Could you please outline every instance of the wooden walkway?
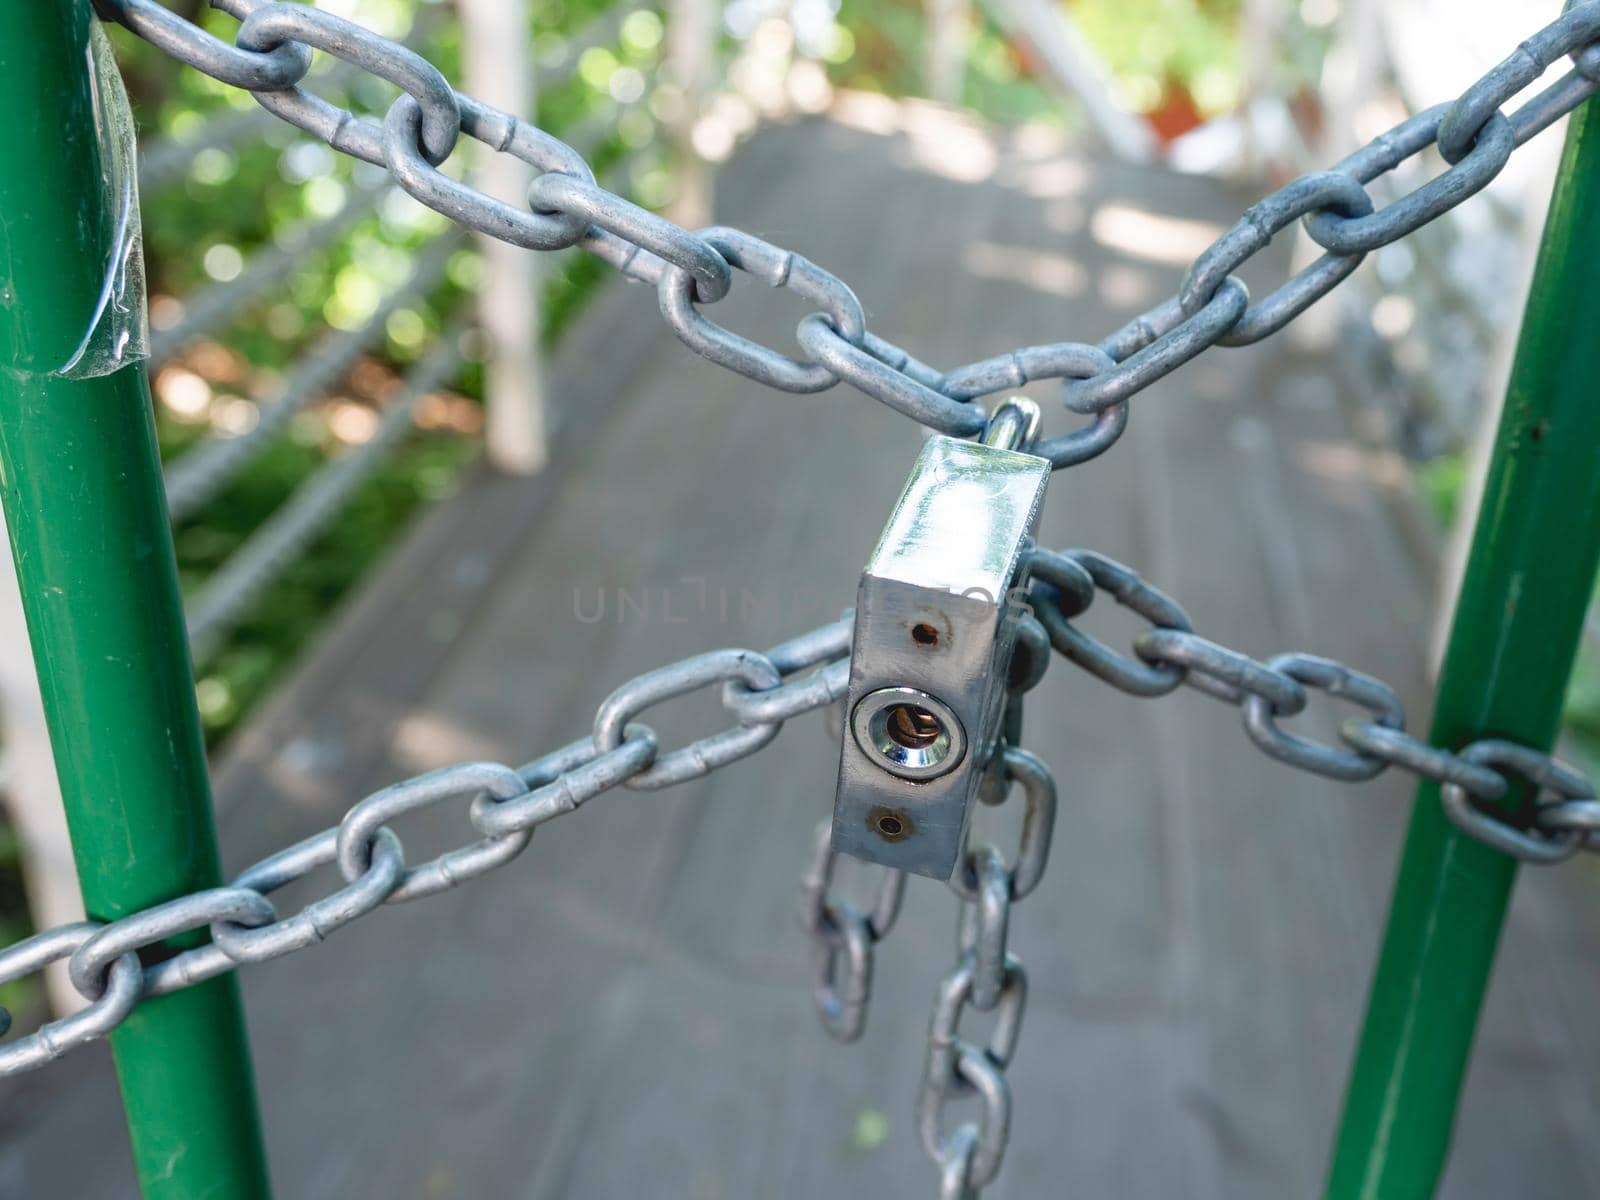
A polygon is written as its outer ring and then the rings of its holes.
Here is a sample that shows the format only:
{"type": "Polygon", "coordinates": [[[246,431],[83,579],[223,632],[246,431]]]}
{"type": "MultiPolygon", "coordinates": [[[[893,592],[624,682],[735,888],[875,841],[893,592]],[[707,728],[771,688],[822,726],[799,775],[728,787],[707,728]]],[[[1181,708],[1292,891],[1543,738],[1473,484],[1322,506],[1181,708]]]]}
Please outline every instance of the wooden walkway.
{"type": "MultiPolygon", "coordinates": [[[[932,988],[951,962],[955,904],[942,885],[913,880],[901,925],[881,948],[867,1038],[850,1048],[828,1042],[809,1011],[809,950],[794,918],[794,886],[815,822],[828,811],[836,751],[815,718],[797,721],[761,756],[667,794],[616,793],[541,831],[518,864],[456,893],[378,914],[316,950],[243,974],[277,1192],[287,1198],[670,1200],[931,1196],[933,1180],[910,1120],[932,988]],[[886,1140],[857,1136],[882,1116],[886,1140]]],[[[772,643],[842,608],[919,442],[908,422],[843,388],[815,397],[776,396],[698,361],[663,331],[647,292],[617,288],[562,355],[565,469],[539,484],[477,479],[428,518],[220,769],[224,848],[231,869],[333,822],[352,801],[392,778],[470,756],[519,763],[585,732],[597,702],[622,678],[706,648],[772,643]],[[618,588],[650,603],[617,621],[618,588]]],[[[1136,701],[1058,661],[1029,707],[1030,742],[1058,775],[1063,800],[1050,874],[1012,923],[1033,984],[1014,1083],[1014,1136],[995,1197],[1282,1199],[1318,1194],[1409,801],[1405,779],[1353,786],[1313,780],[1262,758],[1230,711],[1195,693],[1136,701]]],[[[1010,137],[997,140],[926,110],[882,108],[761,133],[724,172],[722,216],[839,270],[858,289],[877,331],[934,362],[956,363],[1031,341],[1096,337],[1173,289],[1182,263],[1249,199],[1212,182],[1109,167],[1010,137]]],[[[1429,596],[1347,431],[1330,369],[1264,347],[1213,353],[1139,400],[1131,431],[1114,454],[1052,483],[1043,539],[1105,550],[1181,598],[1204,633],[1262,656],[1294,647],[1338,657],[1393,680],[1423,728],[1429,596]]],[[[1585,863],[1527,874],[1520,888],[1463,1109],[1448,1198],[1600,1196],[1599,892],[1585,863]]],[[[107,1053],[99,1046],[0,1090],[0,1197],[122,1200],[133,1192],[107,1053]]],[[[776,344],[804,311],[796,301],[750,293],[717,311],[776,344]]],[[[416,855],[463,840],[466,823],[452,812],[403,826],[416,855]]],[[[667,739],[706,722],[709,706],[660,718],[667,739]]],[[[1094,628],[1120,640],[1135,627],[1100,612],[1094,628]]],[[[1305,722],[1328,734],[1341,713],[1320,706],[1305,722]]],[[[1049,429],[1065,428],[1047,389],[1049,429]]]]}

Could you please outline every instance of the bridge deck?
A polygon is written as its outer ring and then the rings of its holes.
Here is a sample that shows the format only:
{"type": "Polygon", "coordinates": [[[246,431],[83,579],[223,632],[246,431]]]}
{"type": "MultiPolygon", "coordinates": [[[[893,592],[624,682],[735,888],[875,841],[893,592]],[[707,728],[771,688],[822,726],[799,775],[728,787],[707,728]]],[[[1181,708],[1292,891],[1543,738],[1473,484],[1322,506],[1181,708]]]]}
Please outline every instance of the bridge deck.
{"type": "MultiPolygon", "coordinates": [[[[828,811],[835,751],[814,718],[796,722],[761,756],[667,794],[616,793],[541,831],[519,863],[456,893],[376,915],[316,950],[243,974],[276,1185],[282,1197],[701,1198],[931,1195],[933,1179],[909,1120],[932,988],[951,961],[955,902],[941,885],[913,880],[901,925],[881,948],[867,1038],[852,1048],[827,1042],[809,1011],[810,954],[794,919],[794,885],[814,823],[828,811]],[[858,1137],[864,1114],[888,1120],[887,1140],[858,1137]]],[[[333,822],[353,800],[394,777],[470,756],[520,762],[585,732],[596,702],[620,679],[708,647],[768,644],[828,619],[844,604],[919,441],[909,423],[843,388],[815,397],[771,395],[688,355],[657,322],[649,294],[619,288],[567,349],[556,374],[570,418],[562,473],[532,485],[480,477],[428,518],[278,702],[236,745],[218,779],[226,857],[232,869],[333,822]],[[618,621],[618,589],[645,603],[618,621]]],[[[1354,787],[1311,779],[1261,758],[1234,714],[1191,691],[1153,702],[1127,698],[1058,662],[1029,706],[1030,742],[1058,774],[1063,800],[1050,874],[1012,923],[1033,984],[1014,1083],[1015,1133],[995,1196],[1299,1198],[1317,1193],[1396,860],[1410,789],[1400,777],[1354,787]]],[[[993,140],[932,113],[884,106],[851,123],[821,121],[765,131],[724,172],[722,216],[840,270],[859,291],[880,334],[947,365],[1031,341],[1098,336],[1174,288],[1181,263],[1237,212],[1242,198],[1213,182],[1111,167],[1010,138],[993,140]]],[[[1400,688],[1417,728],[1427,716],[1423,647],[1431,602],[1346,425],[1327,364],[1268,348],[1214,352],[1139,400],[1130,434],[1110,457],[1055,479],[1042,531],[1047,543],[1102,548],[1182,599],[1202,632],[1260,655],[1301,647],[1378,671],[1400,688]]],[[[1598,1195],[1600,902],[1591,865],[1581,863],[1522,882],[1463,1109],[1447,1197],[1598,1195]]],[[[132,1194],[108,1055],[98,1046],[0,1091],[0,1195],[98,1200],[132,1194]]],[[[803,311],[798,302],[755,293],[721,306],[739,328],[780,340],[803,311]]],[[[402,826],[415,855],[463,839],[464,819],[441,813],[402,826]]],[[[704,725],[705,709],[660,714],[667,738],[704,725]]],[[[1134,625],[1099,612],[1094,628],[1121,639],[1134,625]]],[[[1304,722],[1327,735],[1340,713],[1320,705],[1304,722]]]]}

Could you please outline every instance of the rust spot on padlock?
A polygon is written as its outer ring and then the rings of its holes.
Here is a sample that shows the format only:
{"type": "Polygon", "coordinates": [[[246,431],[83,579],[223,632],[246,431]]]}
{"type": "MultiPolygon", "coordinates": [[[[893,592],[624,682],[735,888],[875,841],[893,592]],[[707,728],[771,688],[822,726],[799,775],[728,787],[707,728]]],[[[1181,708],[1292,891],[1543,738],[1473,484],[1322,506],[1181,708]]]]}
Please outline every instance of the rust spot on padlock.
{"type": "Polygon", "coordinates": [[[915,825],[909,814],[903,810],[886,808],[879,806],[874,808],[869,812],[867,820],[868,827],[883,840],[891,842],[898,842],[909,836],[915,830],[915,825]]]}

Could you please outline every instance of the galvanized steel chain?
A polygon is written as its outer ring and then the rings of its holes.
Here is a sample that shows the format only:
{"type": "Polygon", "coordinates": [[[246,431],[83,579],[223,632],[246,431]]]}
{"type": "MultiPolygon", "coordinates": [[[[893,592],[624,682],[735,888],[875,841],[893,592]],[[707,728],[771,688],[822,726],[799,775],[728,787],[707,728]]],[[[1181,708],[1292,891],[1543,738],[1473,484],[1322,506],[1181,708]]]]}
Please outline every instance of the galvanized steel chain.
{"type": "Polygon", "coordinates": [[[1023,808],[1017,853],[1009,862],[1000,848],[988,843],[969,844],[949,884],[962,900],[955,967],[939,982],[930,1023],[926,1059],[917,1102],[918,1132],[925,1150],[940,1169],[940,1200],[971,1200],[998,1175],[1010,1136],[1011,1094],[1006,1072],[1016,1053],[1025,1009],[1028,983],[1025,968],[1009,947],[1011,906],[1027,897],[1039,883],[1047,865],[1056,816],[1057,794],[1053,777],[1043,762],[1023,749],[1006,744],[992,766],[997,786],[980,794],[986,804],[1005,803],[1014,790],[1021,789],[1023,808]],[[960,1037],[960,1020],[967,1009],[995,1014],[994,1028],[981,1046],[960,1037]],[[977,1119],[945,1131],[944,1113],[951,1101],[974,1098],[978,1105],[977,1119]]]}
{"type": "MultiPolygon", "coordinates": [[[[713,650],[640,675],[615,690],[599,706],[590,735],[516,769],[493,762],[463,762],[386,787],[352,806],[338,824],[250,866],[227,885],[177,898],[108,923],[80,922],[44,931],[0,952],[0,984],[9,983],[67,958],[71,980],[89,1006],[0,1048],[0,1078],[40,1066],[120,1025],[142,998],[180,990],[248,963],[264,962],[310,947],[384,904],[420,899],[461,885],[508,863],[525,849],[539,826],[614,788],[656,789],[703,776],[766,746],[787,719],[828,705],[844,693],[853,620],[845,617],[763,653],[741,649],[713,650]],[[734,724],[674,750],[665,750],[650,727],[635,720],[651,706],[704,689],[716,689],[734,724]],[[437,805],[459,805],[475,838],[414,867],[390,824],[408,813],[437,805]],[[271,894],[328,866],[336,867],[344,882],[292,915],[280,915],[271,894]],[[172,938],[207,929],[211,939],[196,948],[141,957],[172,938]]],[[[10,1026],[10,1015],[0,1008],[0,1034],[10,1026]]]]}
{"type": "Polygon", "coordinates": [[[539,128],[456,91],[436,68],[411,51],[344,18],[308,5],[250,0],[209,0],[241,23],[231,46],[152,0],[93,0],[99,13],[213,78],[250,91],[271,112],[343,152],[387,168],[402,188],[424,204],[474,230],[525,248],[549,251],[577,245],[657,290],[661,314],[682,342],[712,362],[781,391],[809,394],[842,382],[951,437],[979,436],[988,418],[976,400],[1035,381],[1060,380],[1066,408],[1092,418],[1078,430],[1036,443],[1032,450],[1061,468],[1092,459],[1116,441],[1126,426],[1129,399],[1213,345],[1238,346],[1258,341],[1283,327],[1348,276],[1368,253],[1434,220],[1486,186],[1515,149],[1600,89],[1600,0],[1575,3],[1457,98],[1404,121],[1330,169],[1298,178],[1257,203],[1193,262],[1177,295],[1093,345],[1071,342],[1032,345],[942,373],[867,330],[861,304],[843,280],[801,257],[750,234],[721,226],[690,232],[601,187],[578,152],[539,128]],[[820,309],[798,324],[799,357],[734,334],[701,311],[728,295],[735,270],[797,294],[820,309]],[[439,170],[463,134],[538,168],[525,209],[489,196],[439,170]],[[402,89],[381,122],[335,106],[300,87],[317,48],[402,89]],[[1233,272],[1297,219],[1326,253],[1255,304],[1233,272]],[[1448,169],[1379,210],[1365,185],[1436,145],[1448,169]],[[1573,69],[1508,115],[1500,108],[1565,55],[1573,69]]]}
{"type": "Polygon", "coordinates": [[[898,917],[907,880],[904,871],[879,867],[880,880],[870,908],[862,908],[854,900],[831,893],[835,868],[841,855],[831,848],[831,822],[823,821],[817,829],[812,858],[801,882],[801,921],[813,941],[816,962],[815,1007],[825,1032],[841,1042],[855,1041],[862,1035],[871,992],[875,946],[890,930],[898,917]]]}
{"type": "MultiPolygon", "coordinates": [[[[869,331],[859,299],[839,277],[792,252],[732,227],[688,231],[600,186],[581,155],[548,133],[459,92],[421,56],[346,19],[308,5],[251,0],[210,0],[241,23],[231,46],[152,0],[93,0],[99,13],[213,78],[250,91],[265,108],[342,152],[386,168],[407,194],[471,230],[535,251],[579,246],[656,291],[661,315],[682,342],[715,364],[787,393],[819,392],[842,382],[951,437],[983,436],[990,420],[977,401],[1037,381],[1060,380],[1065,407],[1090,419],[1078,430],[1028,447],[1059,469],[1104,452],[1126,429],[1129,399],[1210,347],[1248,345],[1279,330],[1352,273],[1366,254],[1439,217],[1487,185],[1517,147],[1600,89],[1600,0],[1573,5],[1455,100],[1412,117],[1326,171],[1300,177],[1254,205],[1190,265],[1177,295],[1098,342],[1031,345],[944,372],[869,331]],[[706,314],[729,294],[736,271],[793,293],[817,308],[797,328],[798,355],[738,336],[706,314]],[[490,197],[440,170],[463,134],[538,169],[524,207],[490,197]],[[340,108],[301,87],[316,48],[401,89],[381,121],[340,108]],[[1233,273],[1298,219],[1326,253],[1256,303],[1233,273]],[[1447,169],[1380,210],[1364,186],[1435,145],[1447,169]],[[1507,115],[1500,108],[1566,55],[1573,69],[1507,115]]],[[[355,805],[338,825],[252,866],[230,883],[104,924],[85,922],[46,931],[0,953],[0,984],[64,958],[89,1007],[0,1049],[0,1076],[33,1068],[119,1025],[141,1000],[310,946],[384,904],[430,896],[500,867],[522,852],[538,826],[617,786],[653,789],[696,778],[763,748],[788,718],[832,704],[849,690],[849,618],[768,651],[716,650],[635,678],[601,704],[590,736],[515,770],[496,763],[466,763],[388,787],[355,805]],[[637,718],[652,705],[715,686],[733,725],[671,752],[637,718]],[[474,840],[412,867],[391,821],[435,804],[463,804],[474,840]],[[280,917],[270,894],[329,865],[345,882],[292,916],[280,917]],[[140,952],[201,928],[211,931],[206,944],[144,963],[140,952]]],[[[1494,738],[1446,752],[1406,734],[1400,701],[1386,684],[1327,659],[1292,653],[1262,663],[1196,635],[1183,608],[1121,564],[1087,550],[1032,555],[1034,616],[1020,636],[1008,688],[1015,699],[1044,673],[1044,643],[1130,694],[1158,696],[1187,684],[1241,708],[1248,736],[1270,756],[1334,779],[1367,779],[1394,764],[1441,783],[1445,811],[1466,832],[1523,860],[1551,862],[1600,844],[1600,801],[1580,774],[1545,753],[1494,738]],[[1106,646],[1074,624],[1102,590],[1152,623],[1128,656],[1106,646]],[[1306,708],[1312,688],[1356,703],[1368,713],[1341,725],[1338,744],[1323,744],[1282,726],[1306,708]]],[[[917,1107],[918,1134],[939,1168],[943,1197],[971,1197],[997,1175],[1009,1135],[1012,1102],[1006,1076],[1023,1020],[1028,977],[1008,946],[1010,907],[1035,888],[1047,862],[1056,804],[1055,783],[1039,760],[1008,743],[981,798],[993,804],[1022,791],[1021,845],[1011,861],[992,845],[967,845],[950,883],[963,901],[956,967],[939,983],[917,1107]],[[997,1015],[981,1047],[959,1036],[966,1009],[997,1015]],[[963,1097],[977,1100],[977,1118],[945,1131],[945,1108],[963,1097]]],[[[804,921],[817,949],[817,1003],[825,1028],[844,1041],[860,1036],[870,995],[874,947],[896,921],[906,881],[902,872],[886,870],[869,905],[831,893],[836,856],[822,833],[802,887],[804,921]]],[[[1020,702],[1006,712],[1010,743],[1018,737],[1020,702]]]]}
{"type": "Polygon", "coordinates": [[[1453,751],[1431,745],[1406,732],[1402,702],[1387,683],[1332,660],[1304,653],[1285,653],[1261,662],[1198,635],[1182,607],[1126,566],[1092,551],[1035,552],[1031,593],[1035,612],[1057,651],[1093,675],[1130,694],[1155,698],[1184,684],[1240,708],[1247,736],[1266,754],[1292,766],[1333,779],[1362,782],[1394,765],[1440,784],[1443,809],[1460,830],[1492,847],[1526,862],[1556,863],[1583,849],[1600,850],[1600,801],[1583,774],[1547,753],[1503,739],[1479,739],[1453,751]],[[1074,623],[1103,591],[1154,626],[1135,637],[1131,656],[1103,643],[1074,623]],[[1366,712],[1341,723],[1335,745],[1287,730],[1282,722],[1306,710],[1313,689],[1352,703],[1366,712]]]}

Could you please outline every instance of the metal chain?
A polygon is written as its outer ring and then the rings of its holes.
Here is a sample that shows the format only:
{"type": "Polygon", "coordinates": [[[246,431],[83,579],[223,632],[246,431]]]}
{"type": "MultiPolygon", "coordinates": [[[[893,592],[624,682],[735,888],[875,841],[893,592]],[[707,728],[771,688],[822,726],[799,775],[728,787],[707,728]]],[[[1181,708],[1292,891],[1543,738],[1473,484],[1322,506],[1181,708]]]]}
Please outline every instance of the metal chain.
{"type": "Polygon", "coordinates": [[[1008,949],[1011,906],[1034,890],[1046,869],[1055,820],[1057,795],[1054,779],[1039,758],[1008,744],[996,760],[1000,803],[1019,785],[1024,804],[1018,853],[1009,864],[997,846],[981,843],[966,847],[949,884],[962,900],[956,966],[939,983],[929,1027],[927,1054],[916,1106],[918,1131],[925,1150],[940,1169],[940,1197],[971,1200],[998,1175],[1010,1133],[1011,1095],[1005,1072],[1015,1054],[1026,1004],[1027,978],[1024,966],[1008,949]],[[961,1015],[970,1007],[981,1013],[996,1013],[994,1028],[981,1048],[959,1037],[961,1015]],[[975,1097],[979,1105],[977,1119],[944,1132],[944,1112],[952,1100],[975,1097]]]}
{"type": "Polygon", "coordinates": [[[871,990],[874,946],[888,934],[899,914],[907,878],[902,870],[883,868],[878,890],[870,911],[861,909],[853,900],[829,894],[839,854],[831,848],[831,821],[823,821],[816,830],[813,858],[801,882],[801,921],[813,941],[817,970],[814,998],[818,1016],[828,1035],[848,1044],[862,1035],[871,990]]]}
{"type": "Polygon", "coordinates": [[[734,228],[687,231],[601,187],[580,154],[548,133],[454,90],[438,69],[405,47],[314,6],[250,0],[209,0],[242,22],[231,46],[152,0],[94,0],[97,11],[201,72],[252,93],[271,112],[343,152],[387,168],[401,187],[423,204],[485,235],[538,251],[580,245],[629,277],[657,288],[661,315],[684,344],[714,363],[779,390],[805,394],[845,383],[951,437],[982,434],[988,415],[974,401],[1036,381],[1060,379],[1066,408],[1094,418],[1077,431],[1038,442],[1032,451],[1065,468],[1106,451],[1127,427],[1127,400],[1210,347],[1248,345],[1279,330],[1350,275],[1364,255],[1436,219],[1487,185],[1515,149],[1600,89],[1600,0],[1574,4],[1453,101],[1429,109],[1397,125],[1325,172],[1302,176],[1258,202],[1194,261],[1177,295],[1093,345],[1067,342],[1028,346],[942,373],[866,329],[861,303],[842,279],[789,251],[734,228]],[[734,334],[700,311],[727,296],[735,270],[796,294],[820,308],[797,327],[800,358],[734,334]],[[440,171],[463,134],[538,168],[526,208],[512,206],[440,171]],[[338,107],[301,88],[315,48],[402,89],[381,122],[338,107]],[[1254,304],[1234,272],[1297,219],[1327,253],[1254,304]],[[1436,145],[1448,168],[1380,210],[1363,186],[1436,145]],[[1507,116],[1499,108],[1565,55],[1574,68],[1507,116]]]}
{"type": "MultiPolygon", "coordinates": [[[[761,653],[738,649],[711,651],[647,673],[622,685],[599,706],[591,735],[519,768],[488,762],[460,763],[386,787],[354,805],[337,825],[248,867],[226,886],[186,895],[108,923],[82,922],[47,930],[0,951],[0,986],[68,958],[70,980],[90,1005],[0,1048],[0,1078],[33,1069],[121,1025],[142,998],[181,990],[247,963],[265,962],[307,948],[383,905],[435,895],[502,867],[524,851],[538,826],[616,787],[654,788],[699,777],[757,751],[775,737],[784,720],[826,705],[843,692],[838,666],[848,667],[853,615],[761,653]],[[708,688],[717,688],[735,724],[670,752],[660,747],[654,731],[632,719],[652,704],[708,688]],[[459,805],[477,837],[420,865],[408,866],[403,845],[390,823],[416,809],[459,805]],[[330,865],[336,867],[343,883],[291,916],[279,915],[270,894],[330,865]],[[181,934],[209,928],[208,943],[143,965],[139,954],[181,934]]],[[[870,919],[879,936],[892,922],[899,896],[898,888],[870,919]]],[[[10,1014],[0,1007],[0,1034],[10,1025],[10,1014]]]]}
{"type": "MultiPolygon", "coordinates": [[[[209,0],[241,23],[231,46],[152,0],[94,0],[97,12],[213,78],[250,91],[267,110],[345,153],[383,167],[416,200],[468,228],[531,250],[580,247],[657,291],[661,316],[685,345],[716,364],[784,392],[815,393],[841,382],[948,436],[981,436],[989,417],[974,401],[1036,381],[1060,380],[1065,407],[1092,419],[1078,430],[1031,446],[1060,469],[1102,454],[1126,429],[1129,399],[1214,345],[1248,345],[1278,331],[1353,272],[1364,255],[1436,219],[1488,184],[1520,145],[1600,90],[1600,0],[1574,4],[1456,99],[1406,120],[1328,170],[1300,177],[1254,205],[1190,265],[1177,295],[1098,342],[1031,345],[943,373],[869,331],[859,299],[840,278],[788,250],[731,227],[688,231],[599,186],[582,155],[541,129],[454,90],[438,69],[405,47],[314,6],[251,0],[209,0]],[[702,311],[728,296],[736,270],[817,306],[797,327],[798,356],[736,335],[702,311]],[[524,208],[502,202],[441,172],[463,133],[538,169],[524,208]],[[342,109],[300,87],[315,48],[401,89],[381,121],[342,109]],[[1298,219],[1326,253],[1256,303],[1233,273],[1298,219]],[[1448,168],[1380,210],[1364,186],[1435,145],[1448,168]],[[1565,55],[1575,67],[1507,116],[1500,108],[1565,55]]],[[[848,689],[849,617],[762,654],[738,649],[707,652],[630,680],[600,705],[591,735],[516,770],[496,763],[465,763],[387,787],[357,804],[333,827],[250,867],[232,882],[103,924],[86,922],[51,929],[0,952],[0,985],[64,958],[89,1007],[0,1048],[0,1077],[33,1068],[117,1027],[141,1000],[310,946],[384,904],[429,896],[501,867],[523,851],[538,826],[615,787],[658,788],[699,777],[761,749],[789,717],[834,703],[848,689]],[[733,725],[668,753],[638,716],[654,704],[716,686],[733,725]],[[413,868],[389,822],[418,808],[462,802],[477,838],[413,868]],[[336,865],[345,883],[290,917],[280,917],[269,894],[321,868],[336,865]],[[144,966],[139,953],[178,935],[209,928],[210,942],[144,966]]],[[[1503,740],[1479,740],[1452,754],[1405,734],[1401,703],[1387,684],[1327,659],[1292,653],[1262,663],[1197,636],[1183,608],[1121,564],[1089,551],[1033,555],[1034,613],[1051,646],[1092,673],[1133,694],[1156,697],[1186,683],[1241,708],[1248,736],[1270,756],[1333,779],[1367,779],[1394,764],[1441,783],[1445,812],[1468,834],[1523,860],[1552,862],[1600,844],[1600,801],[1582,776],[1550,755],[1503,740]],[[1102,590],[1152,623],[1128,657],[1072,624],[1102,590]],[[1308,705],[1309,689],[1323,690],[1368,710],[1340,727],[1340,745],[1322,744],[1281,726],[1308,705]]],[[[1005,1072],[1015,1053],[1026,1001],[1026,971],[1008,949],[1010,906],[1033,890],[1046,866],[1056,804],[1055,784],[1040,761],[1008,744],[981,795],[993,804],[1021,784],[1024,807],[1020,847],[1011,863],[992,845],[968,845],[950,885],[963,899],[956,968],[939,984],[917,1106],[919,1136],[939,1168],[941,1196],[970,1199],[998,1173],[1010,1131],[1011,1099],[1005,1072]],[[998,1014],[982,1047],[958,1035],[966,1008],[998,1014]],[[956,1098],[977,1098],[979,1117],[944,1133],[944,1109],[956,1098]]],[[[902,872],[886,872],[870,913],[829,892],[835,857],[822,830],[803,887],[805,922],[818,950],[817,1005],[828,1032],[847,1041],[860,1035],[870,994],[873,948],[895,922],[905,885],[902,872]]],[[[1008,681],[1007,729],[1015,741],[1023,693],[1044,671],[1032,622],[1008,681]]]]}
{"type": "Polygon", "coordinates": [[[1546,752],[1500,739],[1480,739],[1453,751],[1430,745],[1406,732],[1402,702],[1388,684],[1329,659],[1302,653],[1281,654],[1263,663],[1197,635],[1182,607],[1127,567],[1089,550],[1034,551],[1031,593],[1034,610],[1056,650],[1102,680],[1136,696],[1161,696],[1185,684],[1241,709],[1246,734],[1265,754],[1300,769],[1338,780],[1367,780],[1394,765],[1440,784],[1444,812],[1464,833],[1525,862],[1556,863],[1583,849],[1600,851],[1600,801],[1583,774],[1546,752]],[[1072,622],[1090,606],[1097,591],[1105,591],[1155,626],[1135,637],[1131,657],[1101,642],[1072,622]],[[1326,692],[1366,710],[1340,724],[1338,745],[1325,743],[1285,729],[1282,723],[1307,708],[1311,690],[1326,692]],[[1089,591],[1061,585],[1081,574],[1093,583],[1089,591]]]}
{"type": "Polygon", "coordinates": [[[1016,856],[1008,863],[1001,849],[991,844],[968,842],[948,883],[962,901],[957,937],[958,963],[939,984],[929,1027],[927,1053],[917,1101],[918,1130],[925,1149],[938,1168],[941,1200],[972,1200],[1000,1171],[1010,1132],[1011,1098],[1006,1073],[1016,1050],[1026,1003],[1027,977],[1022,962],[1009,951],[1010,905],[1027,897],[1038,886],[1046,868],[1055,825],[1057,794],[1053,776],[1038,758],[1019,748],[1024,694],[1040,684],[1050,663],[1050,644],[1044,627],[1031,615],[1021,616],[1007,672],[1007,694],[1000,751],[984,773],[978,796],[986,806],[1004,805],[1020,784],[1023,804],[1016,856]],[[998,1010],[993,1031],[981,1049],[959,1037],[960,1016],[968,1006],[984,1013],[998,1010]],[[943,1133],[943,1113],[950,1100],[976,1095],[980,1104],[978,1118],[943,1133]]]}

